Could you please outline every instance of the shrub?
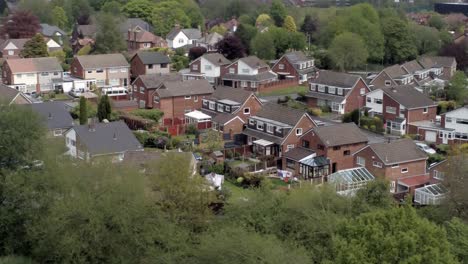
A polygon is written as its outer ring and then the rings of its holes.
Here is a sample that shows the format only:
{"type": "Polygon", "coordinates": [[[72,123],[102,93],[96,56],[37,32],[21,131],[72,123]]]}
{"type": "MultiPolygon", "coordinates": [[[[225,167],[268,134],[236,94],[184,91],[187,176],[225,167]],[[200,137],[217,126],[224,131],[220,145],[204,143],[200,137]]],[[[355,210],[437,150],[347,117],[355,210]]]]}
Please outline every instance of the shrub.
{"type": "Polygon", "coordinates": [[[429,155],[427,162],[429,165],[433,163],[439,162],[445,159],[443,155],[439,154],[431,154],[433,155],[429,155]]]}
{"type": "Polygon", "coordinates": [[[375,125],[371,125],[370,128],[371,131],[375,132],[376,130],[376,126],[375,125]]]}
{"type": "Polygon", "coordinates": [[[153,121],[159,122],[160,118],[165,114],[163,112],[157,109],[137,109],[132,111],[131,112],[131,113],[137,116],[139,116],[146,119],[155,120],[153,121]]]}
{"type": "Polygon", "coordinates": [[[186,130],[186,134],[193,135],[198,135],[198,133],[199,133],[197,128],[194,124],[190,124],[187,128],[186,130]]]}
{"type": "Polygon", "coordinates": [[[360,123],[359,122],[360,116],[359,118],[360,112],[359,114],[359,109],[356,109],[351,112],[344,114],[342,118],[342,122],[345,123],[349,123],[354,122],[356,124],[360,123]]]}
{"type": "Polygon", "coordinates": [[[329,106],[320,106],[320,108],[323,114],[324,113],[330,113],[331,111],[331,107],[329,106]]]}
{"type": "Polygon", "coordinates": [[[362,128],[368,130],[369,129],[367,125],[363,125],[362,128]]]}
{"type": "Polygon", "coordinates": [[[322,110],[319,108],[310,108],[308,112],[313,116],[321,116],[322,114],[322,110]]]}

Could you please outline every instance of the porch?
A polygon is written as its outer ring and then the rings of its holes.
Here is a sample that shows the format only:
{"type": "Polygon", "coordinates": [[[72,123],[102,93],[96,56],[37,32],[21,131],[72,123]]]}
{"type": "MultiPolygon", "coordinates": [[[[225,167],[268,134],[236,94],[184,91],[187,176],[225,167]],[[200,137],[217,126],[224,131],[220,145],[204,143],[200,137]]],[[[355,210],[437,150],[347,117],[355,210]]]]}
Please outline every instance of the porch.
{"type": "Polygon", "coordinates": [[[386,125],[386,133],[392,135],[401,136],[406,134],[406,119],[397,117],[395,120],[387,120],[386,125]]]}
{"type": "Polygon", "coordinates": [[[194,125],[200,130],[211,128],[212,123],[211,120],[211,116],[208,115],[196,110],[185,114],[185,125],[194,125]]]}

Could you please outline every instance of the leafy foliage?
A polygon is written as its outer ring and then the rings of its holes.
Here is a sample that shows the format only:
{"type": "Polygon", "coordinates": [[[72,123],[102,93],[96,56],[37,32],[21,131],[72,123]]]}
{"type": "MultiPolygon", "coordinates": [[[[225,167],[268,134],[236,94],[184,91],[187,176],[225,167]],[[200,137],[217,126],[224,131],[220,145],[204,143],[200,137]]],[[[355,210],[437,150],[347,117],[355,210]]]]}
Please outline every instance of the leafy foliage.
{"type": "Polygon", "coordinates": [[[145,21],[151,21],[152,19],[152,10],[154,7],[154,2],[153,2],[149,0],[131,0],[126,3],[122,8],[122,12],[127,16],[131,18],[135,17],[143,19],[145,21]]]}
{"type": "Polygon", "coordinates": [[[87,107],[87,103],[85,97],[81,96],[80,98],[79,107],[79,119],[80,125],[87,124],[88,118],[87,107]]]}
{"type": "Polygon", "coordinates": [[[382,22],[382,31],[384,35],[385,39],[385,60],[390,63],[397,63],[415,58],[417,54],[417,50],[412,39],[411,33],[407,24],[399,18],[392,17],[390,18],[385,18],[382,22]]]}
{"type": "Polygon", "coordinates": [[[105,119],[110,120],[112,111],[109,97],[107,95],[102,95],[98,104],[97,111],[97,116],[100,122],[101,122],[105,119]]]}
{"type": "Polygon", "coordinates": [[[43,36],[40,34],[36,34],[36,35],[25,43],[24,46],[23,50],[20,52],[20,56],[26,58],[48,57],[48,48],[43,36]]]}
{"type": "Polygon", "coordinates": [[[280,0],[274,0],[271,5],[270,10],[270,14],[276,26],[282,26],[285,21],[285,19],[287,15],[286,9],[282,1],[280,0]]]}
{"type": "Polygon", "coordinates": [[[356,68],[360,66],[364,65],[367,60],[368,54],[363,39],[357,35],[352,33],[344,33],[337,36],[333,41],[330,48],[330,55],[332,60],[337,68],[342,71],[356,68]]]}
{"type": "Polygon", "coordinates": [[[297,30],[296,25],[293,18],[290,16],[286,16],[286,18],[285,18],[283,27],[287,30],[291,32],[296,32],[297,30]]]}
{"type": "Polygon", "coordinates": [[[241,41],[237,36],[233,35],[226,35],[225,37],[216,44],[216,49],[217,47],[219,53],[223,54],[227,59],[232,60],[243,57],[245,54],[245,48],[241,41]]]}
{"type": "Polygon", "coordinates": [[[452,78],[446,90],[447,95],[448,99],[457,101],[459,104],[463,104],[468,98],[468,82],[467,77],[464,72],[458,71],[457,71],[452,78]]]}
{"type": "Polygon", "coordinates": [[[191,61],[192,61],[200,57],[207,52],[207,49],[204,47],[193,47],[191,48],[190,48],[188,56],[191,61]]]}
{"type": "Polygon", "coordinates": [[[158,109],[136,109],[131,112],[132,114],[148,119],[152,120],[156,122],[160,122],[159,121],[162,117],[164,114],[164,112],[163,112],[158,109]]]}
{"type": "Polygon", "coordinates": [[[95,51],[102,54],[119,52],[126,49],[126,45],[124,41],[123,37],[119,30],[118,26],[120,22],[119,19],[108,13],[101,13],[98,18],[98,25],[97,29],[96,38],[95,51]]]}
{"type": "Polygon", "coordinates": [[[265,33],[259,33],[252,39],[252,43],[250,45],[251,49],[251,53],[256,55],[257,56],[262,59],[269,60],[274,59],[276,55],[276,51],[274,46],[274,42],[272,38],[271,34],[265,33]]]}
{"type": "Polygon", "coordinates": [[[5,18],[3,22],[3,26],[1,30],[2,36],[8,35],[11,39],[24,38],[30,38],[36,35],[39,31],[40,27],[39,23],[39,19],[29,11],[18,11],[5,18]]]}

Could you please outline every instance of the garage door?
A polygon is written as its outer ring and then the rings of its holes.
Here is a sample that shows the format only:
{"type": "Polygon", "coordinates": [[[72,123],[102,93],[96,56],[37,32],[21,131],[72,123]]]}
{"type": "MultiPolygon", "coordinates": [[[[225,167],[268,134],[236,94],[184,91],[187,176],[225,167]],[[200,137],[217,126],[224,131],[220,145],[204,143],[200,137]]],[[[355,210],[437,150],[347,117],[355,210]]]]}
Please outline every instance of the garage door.
{"type": "Polygon", "coordinates": [[[436,138],[437,134],[435,131],[426,131],[425,136],[425,141],[430,142],[436,142],[436,138]]]}

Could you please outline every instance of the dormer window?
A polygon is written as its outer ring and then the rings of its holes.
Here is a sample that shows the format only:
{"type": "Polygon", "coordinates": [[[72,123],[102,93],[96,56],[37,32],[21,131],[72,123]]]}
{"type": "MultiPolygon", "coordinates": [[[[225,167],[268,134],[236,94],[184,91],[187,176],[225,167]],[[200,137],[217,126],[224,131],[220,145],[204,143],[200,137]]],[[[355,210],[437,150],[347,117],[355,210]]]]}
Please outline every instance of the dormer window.
{"type": "Polygon", "coordinates": [[[223,112],[224,106],[222,104],[218,104],[217,109],[218,112],[223,112]]]}
{"type": "Polygon", "coordinates": [[[285,67],[284,64],[279,64],[278,67],[279,70],[284,70],[285,67]]]}
{"type": "Polygon", "coordinates": [[[263,130],[264,128],[264,123],[259,121],[257,121],[257,129],[259,130],[263,130]]]}
{"type": "Polygon", "coordinates": [[[215,102],[209,102],[209,109],[211,110],[215,110],[215,102]]]}
{"type": "Polygon", "coordinates": [[[335,94],[336,90],[336,88],[334,87],[329,87],[328,92],[330,94],[335,94]]]}

